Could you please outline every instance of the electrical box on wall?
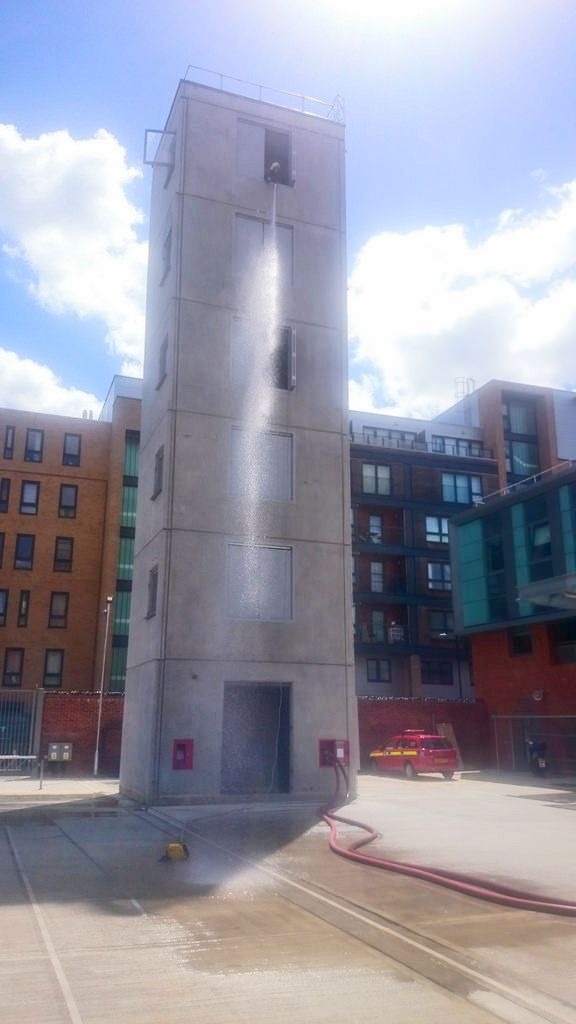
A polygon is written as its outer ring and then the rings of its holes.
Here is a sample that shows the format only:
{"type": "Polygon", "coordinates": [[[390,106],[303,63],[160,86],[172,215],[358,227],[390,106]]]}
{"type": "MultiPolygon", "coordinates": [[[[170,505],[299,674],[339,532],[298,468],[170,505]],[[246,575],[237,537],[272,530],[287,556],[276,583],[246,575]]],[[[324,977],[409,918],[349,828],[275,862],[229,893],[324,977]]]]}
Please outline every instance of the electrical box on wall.
{"type": "Polygon", "coordinates": [[[72,760],[72,744],[65,742],[53,742],[48,744],[48,752],[47,759],[51,762],[67,762],[72,760]]]}
{"type": "Polygon", "coordinates": [[[193,767],[194,739],[177,739],[173,741],[172,766],[173,770],[191,770],[193,767]]]}
{"type": "Polygon", "coordinates": [[[334,766],[338,763],[349,767],[349,741],[346,739],[339,740],[331,739],[319,739],[319,767],[330,767],[334,766]]]}

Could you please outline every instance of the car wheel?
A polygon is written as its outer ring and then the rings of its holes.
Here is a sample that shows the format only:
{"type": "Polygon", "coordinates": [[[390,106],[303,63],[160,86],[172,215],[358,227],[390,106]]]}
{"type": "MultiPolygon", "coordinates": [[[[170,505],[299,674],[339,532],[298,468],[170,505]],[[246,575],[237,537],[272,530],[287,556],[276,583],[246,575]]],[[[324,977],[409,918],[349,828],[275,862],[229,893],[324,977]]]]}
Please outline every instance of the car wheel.
{"type": "Polygon", "coordinates": [[[444,772],[443,775],[446,780],[451,780],[454,778],[454,774],[453,770],[448,772],[444,772]]]}
{"type": "Polygon", "coordinates": [[[416,772],[413,765],[409,762],[404,764],[404,775],[406,779],[414,779],[416,776],[416,772]]]}

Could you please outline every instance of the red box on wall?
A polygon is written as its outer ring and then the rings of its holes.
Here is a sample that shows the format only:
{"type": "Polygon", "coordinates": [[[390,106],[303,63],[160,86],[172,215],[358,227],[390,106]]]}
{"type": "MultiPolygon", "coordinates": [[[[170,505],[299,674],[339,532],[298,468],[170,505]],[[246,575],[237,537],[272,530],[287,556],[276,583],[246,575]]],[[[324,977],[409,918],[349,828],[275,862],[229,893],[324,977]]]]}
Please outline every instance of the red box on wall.
{"type": "Polygon", "coordinates": [[[193,767],[194,739],[177,739],[173,741],[172,766],[173,770],[191,770],[193,767]]]}

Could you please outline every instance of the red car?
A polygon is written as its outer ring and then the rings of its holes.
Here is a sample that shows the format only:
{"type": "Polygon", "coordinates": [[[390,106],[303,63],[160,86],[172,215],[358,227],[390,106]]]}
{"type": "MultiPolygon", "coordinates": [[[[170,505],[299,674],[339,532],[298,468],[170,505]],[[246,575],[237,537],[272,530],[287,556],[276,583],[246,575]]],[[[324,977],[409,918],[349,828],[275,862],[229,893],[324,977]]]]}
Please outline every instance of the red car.
{"type": "Polygon", "coordinates": [[[402,772],[406,778],[413,778],[419,773],[437,772],[442,774],[446,779],[452,779],[455,773],[460,767],[458,752],[448,739],[436,734],[429,734],[419,730],[406,730],[401,734],[394,737],[382,746],[370,751],[370,761],[372,768],[379,772],[391,771],[402,772]]]}

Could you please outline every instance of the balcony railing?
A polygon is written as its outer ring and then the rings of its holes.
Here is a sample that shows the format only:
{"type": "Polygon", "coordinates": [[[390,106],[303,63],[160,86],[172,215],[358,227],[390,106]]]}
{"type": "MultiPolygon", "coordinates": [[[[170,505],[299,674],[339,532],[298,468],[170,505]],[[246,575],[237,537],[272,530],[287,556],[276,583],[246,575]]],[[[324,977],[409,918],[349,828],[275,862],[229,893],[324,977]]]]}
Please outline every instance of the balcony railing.
{"type": "Polygon", "coordinates": [[[424,452],[452,457],[469,458],[493,459],[493,451],[480,446],[473,451],[461,451],[454,445],[447,444],[442,447],[430,442],[415,440],[406,440],[374,436],[368,434],[350,433],[350,443],[374,447],[420,452],[424,452]]]}
{"type": "Polygon", "coordinates": [[[383,628],[379,628],[365,624],[356,625],[355,632],[355,637],[356,641],[363,643],[386,644],[391,645],[408,643],[408,627],[403,624],[395,624],[383,628]]]}
{"type": "Polygon", "coordinates": [[[381,530],[377,529],[370,530],[368,526],[364,528],[355,527],[352,532],[352,539],[354,543],[363,543],[373,545],[388,545],[403,546],[405,543],[404,530],[402,526],[388,526],[383,522],[381,530]]]}
{"type": "Polygon", "coordinates": [[[370,593],[376,595],[405,595],[407,592],[407,581],[404,577],[389,579],[375,579],[371,577],[369,573],[358,573],[353,580],[353,586],[355,591],[363,593],[370,593]]]}

